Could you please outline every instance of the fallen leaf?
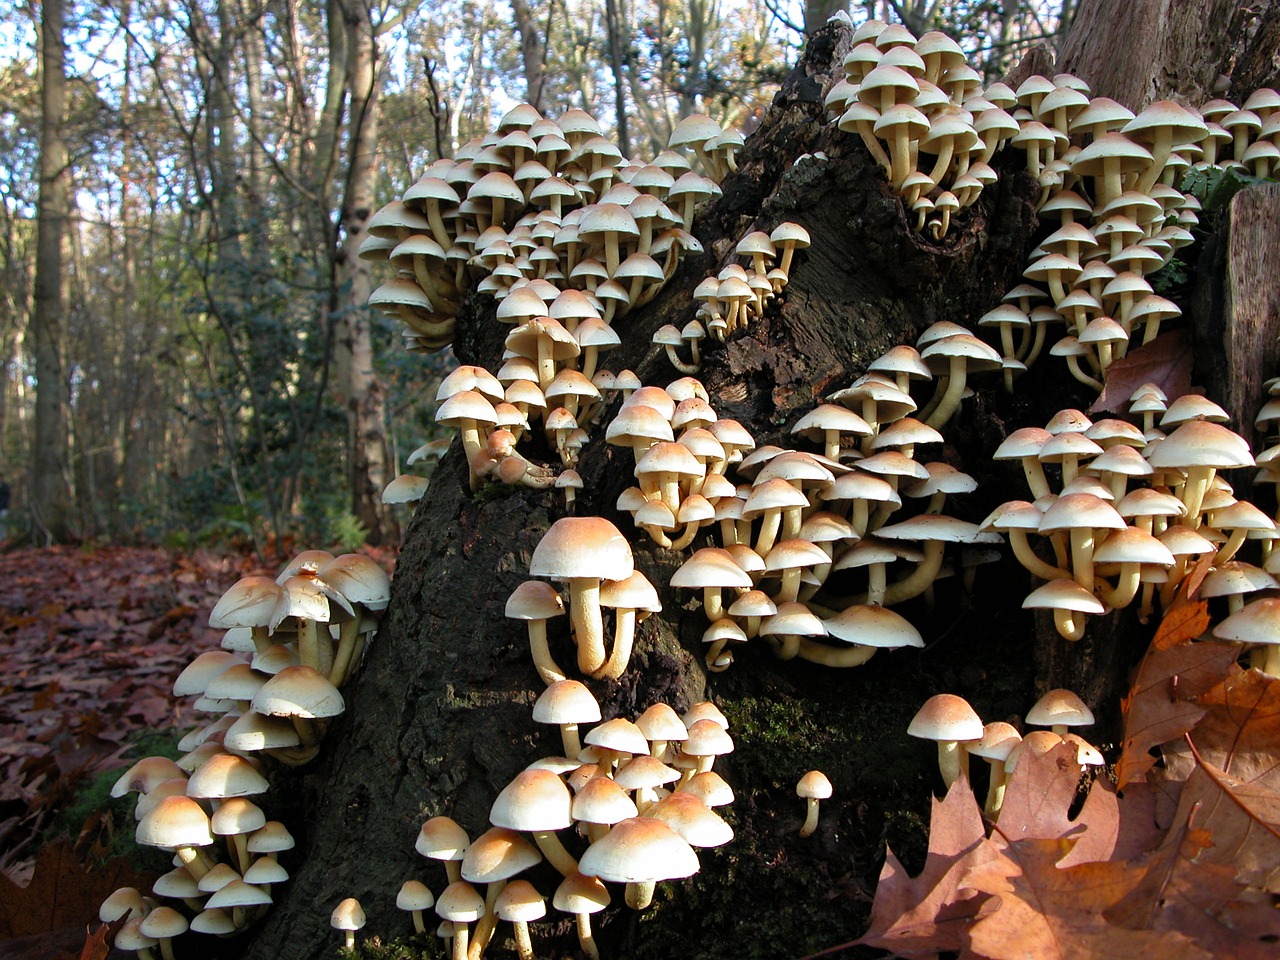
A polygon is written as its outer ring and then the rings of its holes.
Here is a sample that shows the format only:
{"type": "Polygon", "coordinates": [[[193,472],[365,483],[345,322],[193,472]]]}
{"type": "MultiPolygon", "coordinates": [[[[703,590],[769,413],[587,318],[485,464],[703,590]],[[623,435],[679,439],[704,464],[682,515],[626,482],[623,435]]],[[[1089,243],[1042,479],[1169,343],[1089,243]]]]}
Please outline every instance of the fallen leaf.
{"type": "Polygon", "coordinates": [[[966,779],[954,782],[944,800],[933,799],[930,825],[929,852],[919,877],[911,878],[891,851],[887,852],[871,911],[869,929],[855,944],[891,951],[901,957],[931,957],[942,951],[955,951],[961,949],[963,928],[980,912],[987,898],[982,895],[957,896],[957,888],[966,870],[991,855],[979,806],[966,779]]]}
{"type": "Polygon", "coordinates": [[[1194,356],[1191,340],[1187,330],[1179,329],[1158,336],[1150,343],[1134,349],[1108,366],[1104,389],[1088,411],[1092,414],[1107,411],[1115,413],[1127,413],[1130,396],[1145,383],[1153,383],[1164,391],[1169,401],[1191,392],[1191,373],[1194,356]]]}
{"type": "Polygon", "coordinates": [[[993,960],[1133,960],[1209,960],[1213,957],[1180,932],[1125,929],[1107,921],[1103,912],[1133,892],[1146,876],[1122,863],[1087,863],[1061,870],[1057,865],[1070,841],[1033,839],[1009,843],[998,856],[974,867],[964,877],[963,888],[998,898],[998,907],[977,920],[966,931],[967,946],[979,956],[993,960]]]}
{"type": "Polygon", "coordinates": [[[1214,847],[1213,833],[1207,829],[1194,806],[1160,847],[1132,864],[1130,869],[1143,871],[1143,880],[1128,894],[1105,912],[1108,921],[1133,929],[1177,930],[1189,934],[1199,946],[1217,957],[1230,957],[1234,960],[1273,960],[1280,931],[1280,918],[1269,897],[1255,897],[1236,877],[1236,870],[1228,863],[1213,862],[1204,855],[1214,847]]]}
{"type": "Polygon", "coordinates": [[[138,874],[124,858],[118,858],[100,867],[89,869],[78,863],[69,840],[60,838],[42,848],[36,860],[33,876],[27,886],[19,886],[6,876],[0,874],[0,939],[36,935],[70,926],[82,928],[95,917],[102,900],[121,885],[149,889],[154,878],[138,874]]]}
{"type": "Polygon", "coordinates": [[[1116,766],[1117,789],[1121,789],[1145,776],[1156,762],[1150,751],[1164,743],[1178,740],[1200,722],[1207,710],[1197,699],[1222,679],[1239,655],[1238,645],[1217,642],[1192,642],[1188,637],[1199,636],[1208,625],[1209,620],[1204,600],[1183,605],[1166,619],[1139,667],[1131,689],[1121,702],[1124,725],[1121,755],[1116,766]],[[1175,614],[1181,614],[1177,624],[1166,631],[1165,626],[1175,614]]]}

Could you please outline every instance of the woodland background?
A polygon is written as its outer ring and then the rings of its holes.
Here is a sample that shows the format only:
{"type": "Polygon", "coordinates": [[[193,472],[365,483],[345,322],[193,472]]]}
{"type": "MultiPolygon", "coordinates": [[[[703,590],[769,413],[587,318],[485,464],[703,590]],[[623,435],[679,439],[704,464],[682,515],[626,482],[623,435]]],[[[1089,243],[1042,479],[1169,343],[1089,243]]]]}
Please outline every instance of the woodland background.
{"type": "MultiPolygon", "coordinates": [[[[850,0],[514,0],[495,4],[458,0],[158,0],[103,2],[15,3],[0,19],[0,166],[0,472],[13,489],[12,535],[36,544],[86,540],[192,546],[230,542],[262,551],[285,536],[318,546],[394,542],[399,528],[378,497],[411,450],[434,435],[432,385],[450,357],[411,357],[396,349],[395,324],[365,307],[372,277],[345,241],[372,212],[412,183],[428,162],[485,131],[518,99],[555,112],[579,105],[598,117],[626,155],[651,156],[664,146],[674,120],[698,110],[749,134],[810,33],[850,0]]],[[[918,33],[939,24],[954,33],[989,79],[1001,75],[1034,41],[1053,40],[1075,4],[906,1],[853,3],[855,16],[899,19],[918,33]]]]}
{"type": "MultiPolygon", "coordinates": [[[[388,513],[378,495],[412,449],[439,432],[433,422],[435,383],[453,359],[400,353],[394,327],[363,306],[374,281],[346,243],[373,211],[403,190],[428,162],[484,131],[515,101],[526,98],[553,114],[580,105],[598,117],[627,153],[646,157],[661,148],[675,118],[698,109],[751,133],[810,34],[838,9],[953,33],[988,80],[1001,76],[1037,42],[1053,50],[1074,13],[1074,3],[813,3],[523,0],[366,5],[355,0],[81,4],[52,0],[0,14],[11,43],[0,46],[0,219],[0,342],[5,360],[0,426],[4,478],[15,488],[0,582],[6,677],[0,690],[0,867],[29,892],[6,902],[7,935],[40,934],[30,956],[49,956],[59,916],[30,909],[36,903],[91,904],[123,877],[75,863],[129,844],[130,820],[97,804],[88,789],[139,745],[139,731],[176,729],[186,723],[167,696],[168,677],[212,640],[203,618],[223,587],[304,547],[373,548],[389,567],[406,517],[388,513]],[[76,856],[51,840],[73,838],[76,856]]],[[[806,872],[810,892],[865,918],[878,863],[852,861],[847,851],[880,846],[879,796],[845,811],[843,841],[831,830],[823,869],[746,861],[757,851],[744,845],[737,870],[774,873],[778,885],[806,872]]],[[[789,737],[800,682],[741,677],[736,710],[754,737],[741,762],[769,761],[789,737]]],[[[1025,690],[977,674],[965,655],[948,647],[874,718],[885,726],[906,718],[938,678],[981,686],[1016,713],[1025,690]]],[[[901,809],[889,832],[916,831],[912,874],[922,858],[925,777],[895,764],[876,767],[921,787],[919,803],[901,809]]],[[[959,796],[935,817],[935,838],[966,837],[973,820],[959,796]]],[[[938,884],[933,907],[945,906],[952,863],[936,851],[918,885],[938,884]]],[[[403,563],[430,570],[433,533],[421,522],[403,563]]],[[[1068,886],[1059,913],[1086,923],[1092,906],[1068,886]]],[[[410,596],[389,633],[409,638],[416,612],[410,596]]],[[[986,631],[1010,646],[1025,625],[1007,618],[986,631]]],[[[382,660],[362,699],[372,702],[396,665],[382,660]]],[[[530,520],[509,517],[508,540],[528,540],[530,520]]],[[[709,228],[725,235],[734,226],[728,206],[709,228]]],[[[777,821],[754,829],[757,840],[782,830],[777,821]]],[[[857,933],[842,925],[826,942],[857,933]]]]}

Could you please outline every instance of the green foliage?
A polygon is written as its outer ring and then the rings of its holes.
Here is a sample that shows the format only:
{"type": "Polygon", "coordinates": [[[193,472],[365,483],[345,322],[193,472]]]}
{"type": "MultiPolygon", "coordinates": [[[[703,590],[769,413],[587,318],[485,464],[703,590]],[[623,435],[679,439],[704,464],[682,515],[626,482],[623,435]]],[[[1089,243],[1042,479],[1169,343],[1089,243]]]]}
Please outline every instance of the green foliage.
{"type": "Polygon", "coordinates": [[[337,953],[344,960],[436,960],[443,955],[439,940],[426,934],[408,936],[384,941],[380,936],[373,936],[363,940],[358,940],[355,948],[349,950],[339,945],[337,953]]]}
{"type": "Polygon", "coordinates": [[[1207,170],[1192,168],[1186,173],[1182,186],[1183,192],[1192,194],[1201,202],[1204,216],[1211,215],[1226,207],[1237,193],[1249,186],[1260,183],[1271,182],[1266,178],[1261,178],[1247,174],[1234,167],[1226,168],[1215,167],[1207,170]]]}
{"type": "Polygon", "coordinates": [[[370,533],[366,525],[350,511],[342,511],[329,518],[328,541],[334,545],[334,552],[343,553],[354,552],[364,545],[370,533]]]}
{"type": "Polygon", "coordinates": [[[145,756],[163,756],[174,760],[180,755],[175,745],[178,737],[175,731],[138,730],[130,735],[130,745],[121,766],[99,772],[78,785],[73,799],[57,813],[44,831],[42,845],[64,835],[77,842],[97,836],[96,850],[102,863],[119,857],[127,858],[137,870],[163,872],[166,868],[164,855],[153,848],[142,846],[134,842],[134,810],[138,796],[131,794],[117,798],[110,797],[111,789],[128,765],[145,756]]]}

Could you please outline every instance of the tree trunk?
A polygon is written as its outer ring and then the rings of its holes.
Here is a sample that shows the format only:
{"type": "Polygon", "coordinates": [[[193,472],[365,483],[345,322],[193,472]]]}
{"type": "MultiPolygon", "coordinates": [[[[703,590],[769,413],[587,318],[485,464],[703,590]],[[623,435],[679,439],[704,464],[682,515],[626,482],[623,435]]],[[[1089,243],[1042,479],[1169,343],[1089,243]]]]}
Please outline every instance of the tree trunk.
{"type": "Polygon", "coordinates": [[[376,206],[378,104],[377,45],[369,6],[350,1],[342,5],[347,32],[349,114],[346,175],[341,217],[342,235],[337,274],[339,295],[335,347],[336,371],[346,407],[348,428],[348,469],[352,511],[368,531],[369,542],[379,544],[394,536],[394,522],[381,499],[381,491],[392,477],[386,433],[384,389],[374,371],[371,323],[373,312],[366,304],[373,287],[369,264],[357,256],[357,249],[366,236],[366,225],[376,206]]]}
{"type": "MultiPolygon", "coordinates": [[[[540,110],[544,109],[543,96],[545,80],[545,62],[548,43],[546,29],[550,24],[550,13],[545,25],[538,21],[536,14],[528,0],[512,0],[511,4],[517,33],[519,37],[523,71],[526,84],[526,101],[540,110]]],[[[549,9],[554,7],[554,0],[551,1],[549,9]]]]}
{"type": "MultiPolygon", "coordinates": [[[[715,764],[737,794],[727,813],[737,835],[726,847],[701,851],[701,873],[664,886],[656,916],[613,907],[597,917],[602,956],[669,957],[676,951],[669,939],[681,931],[683,957],[798,956],[853,938],[861,928],[886,841],[910,862],[920,862],[936,754],[904,734],[909,719],[926,697],[944,690],[968,696],[988,720],[1025,714],[1038,678],[1031,620],[1019,607],[1031,580],[1009,557],[979,574],[971,596],[950,581],[938,587],[935,607],[916,600],[902,609],[929,640],[924,650],[886,652],[850,671],[775,660],[758,640],[744,646],[729,671],[707,674],[700,639],[707,620],[688,594],[666,585],[687,554],[655,548],[614,507],[619,493],[634,482],[628,461],[597,432],[580,459],[585,487],[575,511],[607,517],[629,536],[639,569],[658,587],[664,612],[643,622],[630,668],[616,681],[588,681],[607,717],[632,717],[659,700],[681,709],[707,696],[727,713],[736,751],[715,764]],[[814,837],[798,838],[805,807],[793,794],[796,780],[811,767],[824,769],[837,788],[814,837]]],[[[412,850],[419,826],[430,816],[448,813],[475,836],[487,828],[489,805],[516,773],[540,756],[561,753],[558,735],[531,722],[529,710],[541,686],[530,659],[524,624],[504,618],[506,598],[528,575],[530,556],[542,533],[567,510],[558,494],[503,487],[472,496],[459,443],[441,463],[407,533],[385,622],[314,767],[287,778],[296,810],[274,810],[306,832],[291,868],[293,879],[249,948],[253,960],[318,958],[331,953],[327,914],[344,897],[359,897],[370,919],[363,935],[404,936],[411,927],[392,905],[401,881],[416,876],[440,893],[444,871],[412,850]]],[[[851,44],[849,28],[834,23],[818,32],[738,160],[739,170],[694,225],[706,254],[688,260],[654,303],[616,323],[624,345],[608,356],[610,369],[633,368],[645,383],[664,384],[678,376],[649,339],[662,323],[684,324],[693,314],[692,288],[731,258],[734,243],[750,230],[794,219],[808,227],[814,244],[801,254],[780,304],[726,344],[706,349],[700,377],[718,414],[740,420],[761,443],[787,443],[797,414],[862,373],[870,360],[940,319],[971,324],[1017,283],[1038,236],[1032,180],[999,154],[1000,179],[940,244],[920,238],[859,140],[826,123],[821,102],[851,44]]],[[[1061,370],[1050,366],[1015,396],[983,386],[948,428],[948,443],[933,456],[974,474],[980,485],[954,511],[974,521],[1021,488],[1020,470],[989,459],[997,444],[1016,427],[1043,423],[1062,406],[1086,407],[1092,398],[1061,370]]],[[[487,298],[473,297],[460,320],[453,349],[461,362],[495,366],[504,337],[487,298]]],[[[572,954],[567,920],[539,925],[543,956],[572,954]]],[[[544,865],[529,877],[548,897],[558,880],[544,865]]],[[[565,639],[553,633],[553,652],[561,663],[573,661],[565,639]]],[[[1129,664],[1105,663],[1112,688],[1129,664]]]]}
{"type": "Polygon", "coordinates": [[[30,502],[33,531],[37,541],[62,542],[70,535],[68,469],[67,384],[62,362],[62,336],[64,321],[63,247],[69,213],[70,189],[69,161],[64,129],[66,90],[63,0],[46,0],[41,7],[42,127],[40,145],[40,181],[38,201],[34,306],[32,317],[36,382],[35,425],[31,458],[30,502]]]}

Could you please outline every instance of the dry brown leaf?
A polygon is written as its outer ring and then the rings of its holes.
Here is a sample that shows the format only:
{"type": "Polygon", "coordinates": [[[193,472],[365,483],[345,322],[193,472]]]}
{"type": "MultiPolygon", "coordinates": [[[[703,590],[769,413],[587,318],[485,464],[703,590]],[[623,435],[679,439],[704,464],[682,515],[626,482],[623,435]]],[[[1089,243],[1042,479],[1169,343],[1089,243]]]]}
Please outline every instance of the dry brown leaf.
{"type": "Polygon", "coordinates": [[[1190,337],[1184,328],[1159,335],[1151,343],[1138,347],[1108,366],[1104,390],[1089,409],[1090,414],[1106,411],[1117,413],[1127,413],[1130,396],[1144,383],[1153,383],[1163,389],[1170,401],[1191,391],[1191,376],[1194,354],[1190,337]]]}
{"type": "Polygon", "coordinates": [[[1116,767],[1117,788],[1121,790],[1145,776],[1156,761],[1150,752],[1153,748],[1178,739],[1197,725],[1208,709],[1196,701],[1224,677],[1239,655],[1238,645],[1214,642],[1193,642],[1183,637],[1198,626],[1193,635],[1198,636],[1209,622],[1202,601],[1179,608],[1189,614],[1180,624],[1186,629],[1170,631],[1165,638],[1158,634],[1140,665],[1131,690],[1122,701],[1124,724],[1122,751],[1116,767]]]}
{"type": "Polygon", "coordinates": [[[933,800],[928,855],[919,877],[911,878],[891,851],[887,853],[872,907],[869,928],[856,944],[886,950],[903,957],[931,957],[942,951],[955,951],[961,948],[963,929],[979,912],[987,898],[983,895],[957,896],[957,887],[965,871],[992,854],[986,835],[981,812],[967,780],[957,780],[943,801],[933,800]]]}
{"type": "Polygon", "coordinates": [[[1105,912],[1108,921],[1133,929],[1177,930],[1188,934],[1201,947],[1217,957],[1230,957],[1234,960],[1273,960],[1280,931],[1280,918],[1269,896],[1257,897],[1235,878],[1235,869],[1229,864],[1212,862],[1204,854],[1215,846],[1210,832],[1183,819],[1161,847],[1133,864],[1133,868],[1145,871],[1142,881],[1132,892],[1105,912]]]}
{"type": "Polygon", "coordinates": [[[18,886],[6,876],[0,875],[0,939],[30,936],[71,926],[82,928],[96,917],[100,903],[117,887],[130,886],[149,890],[154,878],[138,874],[125,859],[119,858],[95,869],[87,869],[78,862],[69,839],[61,838],[43,847],[37,858],[34,873],[26,887],[18,886]]]}
{"type": "Polygon", "coordinates": [[[1069,841],[1037,839],[1008,844],[999,856],[969,870],[961,887],[998,898],[999,905],[967,928],[967,945],[976,955],[996,960],[1211,960],[1212,956],[1180,932],[1124,929],[1106,920],[1103,912],[1134,892],[1146,874],[1121,863],[1087,863],[1061,870],[1057,865],[1069,846],[1069,841]]]}

